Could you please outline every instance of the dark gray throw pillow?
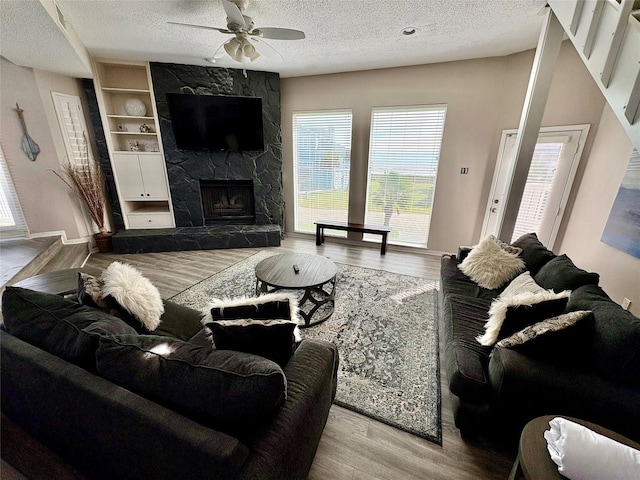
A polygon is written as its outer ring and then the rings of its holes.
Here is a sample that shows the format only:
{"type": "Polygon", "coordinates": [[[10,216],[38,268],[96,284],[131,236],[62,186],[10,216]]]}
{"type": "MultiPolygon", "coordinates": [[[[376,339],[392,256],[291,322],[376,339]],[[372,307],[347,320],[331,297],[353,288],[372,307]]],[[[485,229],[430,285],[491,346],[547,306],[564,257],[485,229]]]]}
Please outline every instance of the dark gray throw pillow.
{"type": "Polygon", "coordinates": [[[79,366],[95,371],[95,352],[98,347],[97,335],[135,334],[135,330],[120,320],[98,309],[80,305],[76,302],[53,294],[34,291],[17,287],[7,287],[3,295],[2,308],[5,327],[8,333],[79,366]]]}
{"type": "Polygon", "coordinates": [[[205,325],[211,332],[214,344],[218,350],[232,350],[249,353],[267,358],[277,363],[282,367],[286,365],[296,348],[295,330],[297,326],[295,322],[284,320],[265,320],[235,319],[210,322],[205,325]]]}
{"type": "Polygon", "coordinates": [[[556,316],[564,311],[568,302],[568,297],[563,298],[553,299],[530,305],[522,305],[508,306],[505,319],[500,329],[498,337],[499,340],[509,337],[515,333],[543,320],[556,316]]]}
{"type": "MultiPolygon", "coordinates": [[[[213,320],[242,319],[260,319],[264,320],[269,319],[291,319],[291,309],[290,300],[285,298],[283,300],[259,302],[262,297],[248,298],[246,304],[231,304],[224,306],[213,306],[210,311],[213,320]]],[[[238,300],[231,300],[233,302],[238,300]]]]}
{"type": "Polygon", "coordinates": [[[533,278],[539,285],[546,289],[552,289],[557,292],[565,290],[574,290],[584,285],[590,284],[597,285],[599,281],[599,274],[588,272],[575,266],[569,257],[565,254],[554,258],[545,264],[533,278]]]}
{"type": "Polygon", "coordinates": [[[522,249],[520,256],[523,260],[528,271],[533,275],[534,275],[549,261],[556,257],[556,255],[545,247],[539,240],[536,233],[530,233],[523,235],[511,244],[514,246],[522,249]]]}
{"type": "Polygon", "coordinates": [[[153,335],[125,335],[116,337],[102,337],[96,356],[98,373],[109,380],[139,394],[179,412],[199,422],[230,433],[237,433],[254,422],[266,420],[285,401],[287,389],[286,378],[282,370],[276,363],[261,357],[239,352],[215,350],[175,339],[153,335]]]}

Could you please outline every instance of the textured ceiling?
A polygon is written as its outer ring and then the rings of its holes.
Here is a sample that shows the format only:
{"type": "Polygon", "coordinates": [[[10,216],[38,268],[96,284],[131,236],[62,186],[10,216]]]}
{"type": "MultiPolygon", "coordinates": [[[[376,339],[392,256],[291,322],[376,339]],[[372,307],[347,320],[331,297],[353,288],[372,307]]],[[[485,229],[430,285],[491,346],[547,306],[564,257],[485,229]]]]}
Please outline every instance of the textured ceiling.
{"type": "MultiPolygon", "coordinates": [[[[281,61],[262,58],[245,66],[249,69],[275,71],[287,77],[421,64],[510,54],[535,47],[543,20],[542,12],[547,0],[249,0],[244,13],[252,17],[257,27],[282,27],[303,30],[307,39],[294,41],[265,40],[285,58],[281,61]],[[406,27],[416,27],[417,34],[405,37],[400,31],[406,27]]],[[[209,65],[203,58],[210,57],[229,36],[218,32],[170,25],[168,21],[226,27],[226,16],[219,0],[183,0],[58,0],[57,3],[91,55],[98,57],[209,65]]],[[[48,39],[34,32],[32,41],[21,44],[26,56],[31,49],[44,50],[56,61],[65,61],[49,43],[48,39]]],[[[226,58],[217,65],[237,68],[243,65],[226,58]]],[[[6,5],[16,0],[2,0],[2,10],[6,5]]],[[[34,2],[38,0],[17,0],[18,3],[34,2]]],[[[3,35],[3,44],[9,35],[3,35]]]]}

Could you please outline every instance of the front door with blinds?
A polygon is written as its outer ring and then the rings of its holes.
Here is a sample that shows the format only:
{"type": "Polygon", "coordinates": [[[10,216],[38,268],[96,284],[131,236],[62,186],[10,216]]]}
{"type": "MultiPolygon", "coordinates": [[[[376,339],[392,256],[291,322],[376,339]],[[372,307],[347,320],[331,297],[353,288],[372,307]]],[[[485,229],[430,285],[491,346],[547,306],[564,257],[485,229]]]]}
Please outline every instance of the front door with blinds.
{"type": "MultiPolygon", "coordinates": [[[[589,129],[589,125],[541,128],[531,164],[511,242],[526,233],[535,232],[542,243],[552,249],[562,219],[589,129]]],[[[517,130],[504,130],[502,136],[501,144],[483,226],[482,237],[491,234],[497,235],[502,225],[507,197],[512,180],[515,166],[515,154],[517,130]]]]}

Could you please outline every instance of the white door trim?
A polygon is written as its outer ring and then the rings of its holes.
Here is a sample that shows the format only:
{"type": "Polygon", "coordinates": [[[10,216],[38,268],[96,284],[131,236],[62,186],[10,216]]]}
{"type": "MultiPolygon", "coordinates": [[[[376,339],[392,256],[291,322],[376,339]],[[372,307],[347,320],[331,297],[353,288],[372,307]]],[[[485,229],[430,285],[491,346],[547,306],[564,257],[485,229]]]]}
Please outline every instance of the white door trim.
{"type": "MultiPolygon", "coordinates": [[[[491,187],[482,228],[481,239],[490,234],[496,235],[500,230],[504,214],[504,207],[507,202],[505,196],[515,171],[515,156],[509,157],[509,146],[507,142],[509,136],[517,136],[517,129],[503,130],[491,187]],[[491,209],[497,209],[498,216],[491,215],[491,209]]],[[[571,192],[571,188],[576,174],[590,127],[588,124],[547,127],[541,127],[539,134],[544,134],[544,138],[539,138],[537,143],[567,140],[568,135],[577,134],[579,137],[567,178],[567,182],[562,187],[562,192],[549,237],[542,242],[549,248],[553,248],[565,209],[571,192]],[[558,136],[552,136],[555,132],[558,136]]]]}

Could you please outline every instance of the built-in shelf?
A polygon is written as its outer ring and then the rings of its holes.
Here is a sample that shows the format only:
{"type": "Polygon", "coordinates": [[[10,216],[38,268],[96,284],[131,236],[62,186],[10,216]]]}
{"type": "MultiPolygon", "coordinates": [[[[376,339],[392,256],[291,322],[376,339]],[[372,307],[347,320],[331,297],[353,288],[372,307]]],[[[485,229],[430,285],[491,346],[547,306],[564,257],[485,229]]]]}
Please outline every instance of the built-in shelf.
{"type": "Polygon", "coordinates": [[[125,93],[140,94],[149,94],[151,90],[145,89],[122,88],[108,87],[102,87],[102,90],[106,92],[120,93],[127,94],[125,93]]]}
{"type": "Polygon", "coordinates": [[[137,132],[117,131],[111,131],[112,134],[117,135],[129,135],[148,136],[156,136],[156,132],[137,132]]]}
{"type": "Polygon", "coordinates": [[[159,130],[150,74],[146,63],[125,63],[95,60],[94,65],[98,86],[99,102],[118,195],[125,225],[129,229],[170,228],[175,226],[159,130]],[[129,99],[137,99],[145,105],[146,112],[141,115],[128,115],[126,106],[129,99]]]}
{"type": "Polygon", "coordinates": [[[108,114],[107,117],[109,118],[120,119],[143,120],[154,121],[154,117],[148,116],[140,116],[124,115],[112,114],[108,114]]]}

